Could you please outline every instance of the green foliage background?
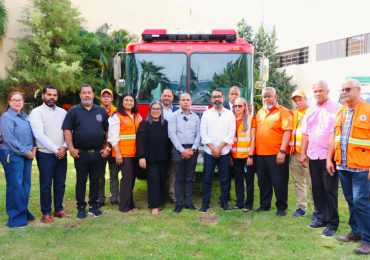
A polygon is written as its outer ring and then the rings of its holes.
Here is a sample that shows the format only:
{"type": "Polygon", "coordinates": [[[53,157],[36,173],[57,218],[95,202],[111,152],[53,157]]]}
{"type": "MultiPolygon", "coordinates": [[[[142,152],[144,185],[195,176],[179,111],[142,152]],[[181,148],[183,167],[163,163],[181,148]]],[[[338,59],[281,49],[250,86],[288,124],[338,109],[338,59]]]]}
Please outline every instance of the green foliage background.
{"type": "MultiPolygon", "coordinates": [[[[270,86],[276,88],[279,103],[288,108],[292,107],[291,94],[295,89],[297,85],[292,85],[289,81],[293,78],[286,75],[285,71],[281,72],[277,71],[279,60],[276,54],[277,46],[277,40],[275,28],[269,33],[267,33],[262,23],[255,34],[253,32],[253,28],[247,24],[246,20],[242,19],[237,25],[238,36],[247,40],[254,45],[254,80],[258,79],[259,75],[259,66],[262,55],[268,58],[270,62],[269,75],[269,80],[266,86],[270,86]]],[[[254,103],[256,110],[260,109],[262,105],[261,90],[254,89],[254,103]]]]}
{"type": "Polygon", "coordinates": [[[0,39],[4,37],[6,35],[6,31],[8,19],[8,14],[3,0],[0,0],[0,39]]]}

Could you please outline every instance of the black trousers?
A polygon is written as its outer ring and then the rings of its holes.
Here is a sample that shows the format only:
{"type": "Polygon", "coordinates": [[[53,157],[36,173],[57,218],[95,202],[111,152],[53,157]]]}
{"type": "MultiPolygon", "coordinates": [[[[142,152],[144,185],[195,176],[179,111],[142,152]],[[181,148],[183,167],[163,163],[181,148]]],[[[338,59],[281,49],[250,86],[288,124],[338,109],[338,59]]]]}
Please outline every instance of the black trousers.
{"type": "Polygon", "coordinates": [[[337,229],[339,224],[338,205],[338,181],[339,177],[337,172],[335,172],[334,176],[330,176],[326,169],[326,159],[322,159],[312,160],[310,158],[309,165],[310,173],[311,177],[313,198],[319,221],[320,221],[328,227],[332,229],[337,229]]]}
{"type": "Polygon", "coordinates": [[[165,204],[165,202],[167,191],[167,185],[166,187],[167,177],[168,161],[162,161],[164,162],[159,162],[147,164],[147,178],[148,200],[148,208],[158,208],[165,204]]]}
{"type": "Polygon", "coordinates": [[[76,192],[77,208],[85,208],[87,204],[85,200],[87,177],[90,181],[89,192],[89,200],[88,202],[90,206],[96,206],[99,193],[99,174],[101,173],[104,161],[100,154],[100,149],[95,149],[94,151],[90,151],[80,150],[79,157],[78,159],[74,159],[74,163],[76,171],[76,192]]]}
{"type": "Polygon", "coordinates": [[[255,166],[246,166],[247,157],[244,159],[232,158],[233,164],[232,170],[234,175],[235,183],[235,189],[237,201],[236,206],[242,208],[253,209],[254,195],[254,182],[255,166]],[[246,199],[244,202],[245,196],[244,183],[245,181],[246,193],[246,199]],[[247,167],[247,172],[246,170],[247,167]]]}
{"type": "Polygon", "coordinates": [[[136,177],[134,167],[135,158],[133,157],[124,157],[123,162],[121,166],[121,174],[122,176],[120,184],[120,188],[119,197],[120,195],[119,204],[119,210],[123,212],[127,212],[136,207],[134,203],[133,196],[133,191],[136,177]]]}
{"type": "Polygon", "coordinates": [[[276,202],[275,204],[278,210],[286,210],[288,206],[287,202],[288,196],[289,167],[289,155],[285,155],[285,162],[279,166],[276,162],[276,155],[257,155],[256,159],[257,163],[257,169],[258,183],[260,191],[260,207],[267,210],[271,208],[271,203],[273,191],[275,192],[276,202]]]}
{"type": "Polygon", "coordinates": [[[175,188],[176,204],[182,206],[184,203],[188,205],[188,204],[192,203],[192,188],[193,184],[192,182],[194,174],[198,156],[198,152],[195,152],[192,157],[186,160],[182,159],[178,161],[174,161],[175,173],[175,188]]]}

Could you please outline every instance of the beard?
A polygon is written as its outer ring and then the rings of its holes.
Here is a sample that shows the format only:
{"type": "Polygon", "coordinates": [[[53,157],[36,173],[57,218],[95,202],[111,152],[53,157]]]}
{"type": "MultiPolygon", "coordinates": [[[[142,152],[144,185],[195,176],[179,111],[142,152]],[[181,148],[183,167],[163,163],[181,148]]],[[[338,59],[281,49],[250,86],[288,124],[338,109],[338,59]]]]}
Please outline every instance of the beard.
{"type": "Polygon", "coordinates": [[[222,102],[218,101],[215,101],[211,104],[216,108],[221,108],[223,106],[222,102]]]}
{"type": "Polygon", "coordinates": [[[81,103],[84,105],[88,106],[92,105],[93,101],[94,100],[81,100],[81,103]]]}
{"type": "Polygon", "coordinates": [[[47,101],[44,101],[45,105],[47,105],[49,107],[54,107],[56,104],[55,100],[51,100],[47,101]]]}
{"type": "Polygon", "coordinates": [[[269,110],[276,106],[276,103],[272,104],[270,103],[266,103],[268,104],[263,104],[263,107],[268,110],[269,110]]]}

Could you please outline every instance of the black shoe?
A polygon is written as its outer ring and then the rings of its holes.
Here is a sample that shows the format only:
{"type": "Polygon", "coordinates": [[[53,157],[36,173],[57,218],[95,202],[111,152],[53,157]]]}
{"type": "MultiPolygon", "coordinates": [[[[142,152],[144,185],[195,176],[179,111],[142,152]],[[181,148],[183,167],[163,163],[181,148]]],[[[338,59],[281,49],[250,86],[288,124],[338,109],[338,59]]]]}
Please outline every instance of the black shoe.
{"type": "Polygon", "coordinates": [[[103,202],[97,202],[97,208],[100,208],[104,206],[106,204],[103,202]]]}
{"type": "Polygon", "coordinates": [[[176,205],[175,209],[173,210],[177,213],[180,213],[181,212],[183,207],[179,205],[176,205]]]}
{"type": "Polygon", "coordinates": [[[282,216],[286,216],[286,211],[284,210],[277,210],[276,215],[277,216],[281,217],[282,216]]]}
{"type": "Polygon", "coordinates": [[[221,208],[224,210],[222,211],[229,212],[231,211],[228,205],[228,203],[221,203],[221,208]]]}
{"type": "Polygon", "coordinates": [[[322,232],[321,236],[326,237],[330,237],[334,236],[337,231],[336,229],[331,229],[333,228],[326,227],[324,231],[322,232]]]}
{"type": "Polygon", "coordinates": [[[243,209],[244,207],[244,205],[242,204],[236,204],[234,207],[234,209],[243,209]]]}
{"type": "Polygon", "coordinates": [[[202,213],[206,213],[209,208],[209,205],[207,204],[202,204],[201,208],[198,210],[202,213]]]}
{"type": "Polygon", "coordinates": [[[196,210],[195,206],[191,203],[190,204],[186,204],[185,207],[186,209],[195,210],[196,210]]]}
{"type": "Polygon", "coordinates": [[[307,226],[307,227],[312,228],[319,228],[327,226],[320,221],[317,221],[312,223],[308,225],[307,226]]]}
{"type": "Polygon", "coordinates": [[[269,211],[271,209],[267,208],[264,208],[260,207],[254,211],[259,212],[269,211]]]}
{"type": "Polygon", "coordinates": [[[111,201],[111,205],[119,205],[119,202],[117,201],[111,201]]]}
{"type": "Polygon", "coordinates": [[[93,216],[94,217],[98,217],[102,215],[103,214],[102,211],[101,211],[96,207],[90,207],[89,210],[89,215],[93,216]]]}
{"type": "Polygon", "coordinates": [[[76,218],[77,217],[79,219],[85,219],[87,216],[85,208],[79,208],[77,214],[76,218]]]}

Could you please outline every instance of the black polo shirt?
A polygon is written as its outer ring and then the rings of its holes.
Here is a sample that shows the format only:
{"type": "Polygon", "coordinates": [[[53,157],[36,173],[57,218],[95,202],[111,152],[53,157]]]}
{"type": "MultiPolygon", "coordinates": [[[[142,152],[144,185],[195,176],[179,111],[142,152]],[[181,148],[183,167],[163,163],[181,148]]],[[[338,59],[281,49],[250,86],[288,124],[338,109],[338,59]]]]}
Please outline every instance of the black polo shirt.
{"type": "Polygon", "coordinates": [[[105,110],[99,106],[94,104],[89,111],[81,104],[75,106],[69,110],[62,125],[62,130],[71,130],[73,134],[73,144],[75,148],[80,149],[100,149],[105,141],[105,134],[108,130],[108,116],[105,110]]]}

